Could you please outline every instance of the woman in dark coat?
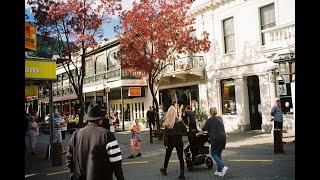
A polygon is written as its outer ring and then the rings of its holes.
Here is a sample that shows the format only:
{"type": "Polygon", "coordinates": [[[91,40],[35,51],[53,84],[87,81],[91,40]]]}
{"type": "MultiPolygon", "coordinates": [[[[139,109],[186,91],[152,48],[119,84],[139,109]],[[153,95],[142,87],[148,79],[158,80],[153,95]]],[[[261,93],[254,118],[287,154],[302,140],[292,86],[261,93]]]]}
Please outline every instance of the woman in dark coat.
{"type": "Polygon", "coordinates": [[[222,159],[222,152],[226,145],[226,135],[224,125],[221,117],[215,116],[217,115],[217,111],[215,107],[211,108],[209,112],[211,117],[207,120],[205,124],[202,128],[199,133],[196,134],[197,137],[205,131],[208,131],[210,137],[211,147],[211,154],[214,160],[216,161],[218,168],[214,175],[217,175],[223,177],[225,174],[228,168],[224,163],[222,159]]]}
{"type": "Polygon", "coordinates": [[[178,157],[180,164],[180,174],[179,179],[185,179],[184,172],[184,166],[183,151],[183,147],[182,134],[187,131],[186,127],[182,120],[182,119],[177,117],[177,112],[176,108],[172,105],[168,110],[165,117],[165,123],[164,121],[165,126],[164,135],[164,144],[166,148],[166,152],[164,164],[164,167],[159,170],[165,175],[167,174],[166,170],[168,166],[169,159],[170,159],[173,148],[175,147],[177,152],[178,157]]]}

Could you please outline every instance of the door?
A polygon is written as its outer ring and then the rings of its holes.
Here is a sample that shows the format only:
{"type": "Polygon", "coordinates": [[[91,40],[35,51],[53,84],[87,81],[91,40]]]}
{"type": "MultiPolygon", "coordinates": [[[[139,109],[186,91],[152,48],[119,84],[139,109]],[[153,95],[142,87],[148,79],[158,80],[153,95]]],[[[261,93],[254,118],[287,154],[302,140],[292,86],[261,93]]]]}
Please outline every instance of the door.
{"type": "Polygon", "coordinates": [[[254,130],[261,129],[262,119],[261,113],[260,111],[260,107],[259,107],[261,102],[260,99],[259,79],[256,75],[254,76],[249,76],[247,80],[248,91],[249,103],[250,117],[250,121],[251,129],[254,130]]]}

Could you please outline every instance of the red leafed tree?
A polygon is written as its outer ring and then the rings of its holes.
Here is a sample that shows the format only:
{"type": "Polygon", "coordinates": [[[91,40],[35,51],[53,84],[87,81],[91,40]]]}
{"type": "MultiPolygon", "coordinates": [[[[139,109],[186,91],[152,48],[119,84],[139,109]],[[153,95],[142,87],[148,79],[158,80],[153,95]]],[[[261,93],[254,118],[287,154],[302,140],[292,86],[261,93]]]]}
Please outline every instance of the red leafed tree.
{"type": "Polygon", "coordinates": [[[109,23],[111,20],[111,15],[114,15],[116,11],[121,10],[121,0],[66,0],[68,1],[60,0],[56,1],[52,0],[28,0],[28,4],[31,6],[34,16],[38,33],[42,35],[44,41],[52,45],[52,48],[55,48],[55,52],[61,57],[61,62],[68,75],[70,81],[72,85],[80,103],[80,110],[79,127],[83,126],[84,105],[83,94],[83,86],[85,73],[86,55],[88,48],[94,48],[96,45],[96,38],[102,38],[103,33],[102,28],[103,23],[109,23]],[[75,73],[71,72],[74,68],[75,73]],[[80,63],[76,60],[80,59],[80,63]]]}
{"type": "MultiPolygon", "coordinates": [[[[162,71],[182,55],[188,53],[207,52],[210,47],[210,42],[208,39],[209,34],[204,31],[201,39],[191,36],[195,19],[187,16],[188,11],[192,2],[189,0],[140,0],[140,3],[134,2],[131,10],[123,12],[120,16],[120,25],[115,28],[120,41],[119,59],[124,71],[129,72],[141,72],[135,76],[147,77],[149,88],[153,98],[153,103],[158,113],[159,107],[156,96],[161,78],[162,71]]],[[[159,118],[157,115],[157,127],[160,127],[159,118]]],[[[159,136],[160,135],[159,130],[161,128],[157,128],[159,136]]]]}

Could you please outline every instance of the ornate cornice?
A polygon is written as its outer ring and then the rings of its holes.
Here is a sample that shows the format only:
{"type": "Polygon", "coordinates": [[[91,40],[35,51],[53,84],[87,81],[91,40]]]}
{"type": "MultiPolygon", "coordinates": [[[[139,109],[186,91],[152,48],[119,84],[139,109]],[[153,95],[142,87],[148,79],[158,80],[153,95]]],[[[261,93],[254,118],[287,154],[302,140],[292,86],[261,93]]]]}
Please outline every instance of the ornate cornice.
{"type": "Polygon", "coordinates": [[[210,9],[213,9],[218,7],[228,2],[235,1],[233,0],[207,0],[203,2],[199,0],[195,0],[197,1],[194,1],[188,14],[191,17],[193,17],[206,11],[210,9]]]}

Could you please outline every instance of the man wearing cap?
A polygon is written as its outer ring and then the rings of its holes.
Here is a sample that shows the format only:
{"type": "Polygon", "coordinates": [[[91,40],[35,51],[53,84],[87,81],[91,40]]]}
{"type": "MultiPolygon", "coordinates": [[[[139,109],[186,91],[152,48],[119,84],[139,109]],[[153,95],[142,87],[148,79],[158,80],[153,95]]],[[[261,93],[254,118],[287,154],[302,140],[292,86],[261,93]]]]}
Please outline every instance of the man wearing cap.
{"type": "Polygon", "coordinates": [[[88,124],[84,127],[74,132],[70,140],[66,157],[67,159],[67,165],[69,169],[70,167],[71,176],[74,179],[96,180],[107,179],[113,179],[113,171],[118,180],[123,180],[124,178],[122,168],[122,158],[120,149],[117,141],[113,133],[106,129],[100,126],[105,112],[102,112],[100,106],[97,104],[93,105],[89,105],[87,113],[84,117],[84,120],[88,120],[88,124]]]}
{"type": "MultiPolygon", "coordinates": [[[[282,131],[283,127],[283,116],[282,109],[280,105],[280,100],[279,98],[275,98],[275,105],[272,107],[271,112],[271,116],[273,116],[274,125],[274,129],[281,129],[282,131]]],[[[285,143],[284,141],[283,143],[285,143]]]]}

